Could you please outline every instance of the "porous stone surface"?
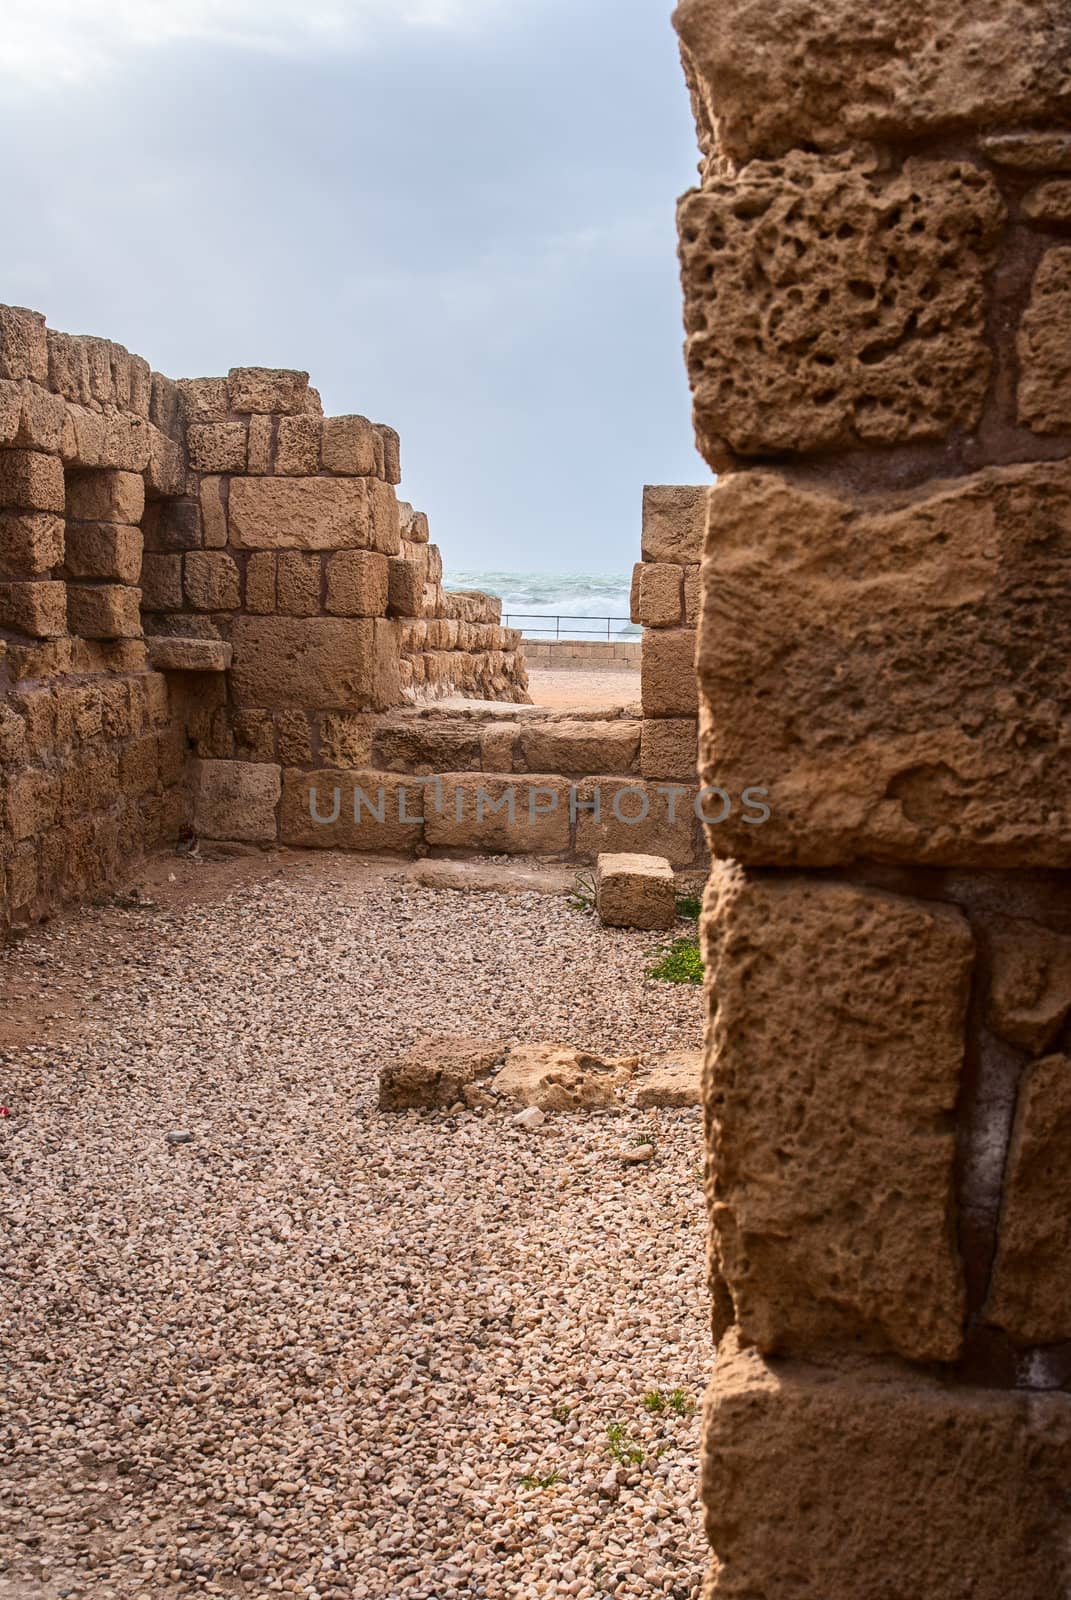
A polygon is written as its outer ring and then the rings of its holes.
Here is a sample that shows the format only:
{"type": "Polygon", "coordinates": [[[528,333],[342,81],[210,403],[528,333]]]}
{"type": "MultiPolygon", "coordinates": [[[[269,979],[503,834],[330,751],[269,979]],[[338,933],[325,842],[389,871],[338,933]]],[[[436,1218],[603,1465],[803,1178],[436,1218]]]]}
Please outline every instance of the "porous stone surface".
{"type": "Polygon", "coordinates": [[[426,803],[424,783],[416,778],[374,770],[335,770],[319,768],[312,771],[294,769],[284,771],[279,828],[279,841],[291,847],[410,854],[424,840],[426,803]]]}
{"type": "Polygon", "coordinates": [[[571,840],[570,784],[559,776],[530,774],[519,777],[459,773],[445,776],[436,790],[429,789],[426,804],[426,842],[431,846],[509,853],[568,854],[571,840]]]}
{"type": "Polygon", "coordinates": [[[509,1048],[508,1040],[432,1035],[418,1040],[406,1054],[383,1067],[379,1080],[379,1110],[387,1112],[414,1109],[452,1109],[480,1080],[488,1078],[503,1061],[509,1048]]]}
{"type": "Polygon", "coordinates": [[[769,1365],[730,1336],[722,1342],[705,1409],[703,1483],[707,1530],[718,1557],[705,1592],[712,1600],[748,1600],[796,1593],[831,1600],[903,1594],[917,1600],[1037,1600],[1068,1579],[1068,1513],[1059,1487],[1071,1463],[1071,1402],[1065,1394],[1029,1395],[946,1386],[929,1375],[844,1359],[821,1366],[786,1360],[769,1365]]]}
{"type": "Polygon", "coordinates": [[[607,926],[630,927],[663,930],[673,928],[676,916],[676,890],[673,869],[666,858],[648,855],[604,853],[597,857],[595,877],[597,911],[602,922],[607,926]]]}
{"type": "Polygon", "coordinates": [[[702,556],[706,525],[709,488],[705,486],[663,485],[648,485],[643,490],[641,549],[644,563],[665,563],[683,566],[698,562],[702,556]]]}
{"type": "Polygon", "coordinates": [[[630,718],[618,718],[610,721],[559,720],[531,721],[521,728],[517,747],[524,767],[531,771],[570,774],[629,774],[637,769],[642,724],[630,718]]]}
{"type": "Polygon", "coordinates": [[[768,864],[824,865],[864,858],[969,866],[1071,865],[1071,746],[1061,732],[1069,669],[1056,643],[1066,631],[1071,560],[1071,467],[1059,462],[992,469],[897,497],[851,497],[805,489],[770,471],[731,475],[712,494],[699,669],[704,701],[704,780],[737,794],[756,783],[768,787],[771,818],[762,826],[745,824],[740,807],[710,836],[716,854],[768,864]]]}
{"type": "Polygon", "coordinates": [[[235,479],[231,485],[229,508],[229,532],[232,545],[248,549],[302,549],[335,550],[354,547],[368,547],[373,543],[372,514],[368,484],[364,479],[247,477],[235,479]]]}
{"type": "Polygon", "coordinates": [[[987,1006],[987,1023],[994,1033],[1022,1050],[1038,1055],[1053,1044],[1071,1012],[1071,939],[1023,918],[1008,918],[992,931],[989,941],[990,981],[987,1006]]]}
{"type": "Polygon", "coordinates": [[[646,1058],[637,1076],[631,1102],[637,1109],[701,1106],[702,1102],[702,1078],[703,1056],[701,1050],[676,1050],[662,1053],[653,1058],[646,1058]]]}
{"type": "Polygon", "coordinates": [[[710,1135],[712,1223],[743,1339],[768,1353],[820,1348],[825,1344],[891,1350],[914,1360],[954,1361],[962,1347],[965,1293],[954,1233],[955,1130],[952,1116],[959,1092],[974,941],[960,912],[862,888],[803,878],[764,878],[726,867],[715,873],[707,894],[704,937],[711,1007],[705,1100],[710,1135]]]}
{"type": "Polygon", "coordinates": [[[279,765],[244,761],[203,760],[195,763],[192,778],[194,796],[193,825],[196,832],[209,839],[230,839],[254,843],[274,842],[277,830],[276,813],[281,793],[281,775],[279,765]]]}
{"type": "Polygon", "coordinates": [[[1018,393],[1019,420],[1039,434],[1071,432],[1071,331],[1071,247],[1052,248],[1043,255],[1034,278],[1030,302],[1023,315],[1018,342],[1020,374],[1018,393]]]}
{"type": "Polygon", "coordinates": [[[233,648],[232,683],[236,703],[249,706],[304,706],[316,709],[345,710],[374,703],[375,691],[374,620],[368,619],[260,617],[238,616],[231,631],[233,648]]]}
{"type": "Polygon", "coordinates": [[[696,648],[696,633],[694,629],[675,628],[644,631],[641,672],[641,693],[644,718],[670,717],[677,718],[697,715],[698,697],[695,668],[696,648]]]}
{"type": "Polygon", "coordinates": [[[621,1098],[638,1063],[637,1056],[605,1057],[563,1043],[516,1045],[509,1050],[504,1067],[492,1078],[490,1086],[496,1094],[525,1107],[536,1107],[544,1112],[576,1112],[584,1110],[616,1108],[623,1103],[621,1098]]]}
{"type": "Polygon", "coordinates": [[[683,199],[679,217],[688,366],[693,392],[697,439],[708,463],[716,470],[735,454],[755,455],[934,439],[978,422],[988,383],[991,359],[985,337],[984,279],[993,264],[1005,209],[992,178],[970,163],[912,159],[894,176],[876,173],[872,162],[795,151],[777,164],[754,163],[734,178],[716,178],[683,199]]]}
{"type": "Polygon", "coordinates": [[[704,135],[737,162],[759,155],[778,155],[794,146],[838,147],[848,142],[915,138],[979,124],[986,127],[1052,118],[1064,122],[1071,107],[1067,13],[1060,0],[1009,0],[979,6],[972,0],[892,0],[878,8],[860,7],[847,0],[829,0],[819,8],[803,0],[723,0],[680,0],[674,18],[685,49],[704,135]]]}
{"type": "Polygon", "coordinates": [[[696,781],[699,757],[698,744],[698,721],[694,718],[660,718],[646,717],[642,723],[640,767],[643,776],[648,779],[674,780],[692,784],[696,781]]]}
{"type": "Polygon", "coordinates": [[[986,1313],[988,1319],[1005,1330],[1022,1345],[1054,1344],[1071,1338],[1071,1057],[1056,1054],[1030,1065],[1022,1082],[1005,1178],[997,1255],[986,1313]]]}
{"type": "Polygon", "coordinates": [[[171,637],[152,637],[148,642],[148,657],[151,667],[157,671],[201,672],[222,673],[231,663],[232,647],[223,640],[171,637]]]}

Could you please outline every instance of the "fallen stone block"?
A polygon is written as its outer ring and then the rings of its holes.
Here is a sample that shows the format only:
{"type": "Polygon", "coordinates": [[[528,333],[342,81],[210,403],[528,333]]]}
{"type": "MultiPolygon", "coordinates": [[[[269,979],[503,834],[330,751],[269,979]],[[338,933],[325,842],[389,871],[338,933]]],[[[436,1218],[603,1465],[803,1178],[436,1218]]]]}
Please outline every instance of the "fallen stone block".
{"type": "Polygon", "coordinates": [[[702,1080],[703,1052],[699,1050],[686,1051],[671,1051],[654,1058],[638,1080],[632,1099],[632,1105],[639,1109],[653,1109],[699,1107],[702,1103],[702,1080]]]}
{"type": "Polygon", "coordinates": [[[379,1110],[384,1111],[402,1111],[412,1109],[449,1109],[460,1100],[469,1101],[466,1097],[478,1083],[487,1080],[505,1057],[508,1049],[508,1041],[467,1037],[428,1036],[418,1040],[404,1056],[386,1065],[381,1071],[379,1083],[379,1110]]]}
{"type": "Polygon", "coordinates": [[[561,1044],[518,1045],[509,1051],[505,1065],[491,1082],[492,1091],[524,1106],[534,1106],[543,1111],[571,1112],[618,1107],[622,1104],[620,1095],[629,1084],[639,1057],[602,1057],[561,1044]]]}
{"type": "Polygon", "coordinates": [[[596,903],[600,920],[607,926],[649,929],[672,929],[676,915],[675,878],[667,859],[650,854],[608,854],[598,856],[596,867],[596,903]]]}

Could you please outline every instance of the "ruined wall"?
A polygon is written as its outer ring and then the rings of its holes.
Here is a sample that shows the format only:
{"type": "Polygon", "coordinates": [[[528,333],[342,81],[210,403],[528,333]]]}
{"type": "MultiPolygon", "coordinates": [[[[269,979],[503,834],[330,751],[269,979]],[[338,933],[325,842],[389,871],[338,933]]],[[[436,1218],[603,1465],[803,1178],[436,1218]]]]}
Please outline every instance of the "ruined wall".
{"type": "Polygon", "coordinates": [[[703,1477],[714,1596],[1046,1600],[1069,1586],[1071,1443],[1071,690],[1066,642],[1071,609],[1071,7],[1062,3],[852,5],[685,0],[676,14],[704,152],[701,183],[679,207],[687,344],[699,448],[721,477],[709,496],[698,647],[703,781],[769,787],[769,823],[710,830],[715,863],[705,914],[710,1008],[705,1089],[717,1362],[706,1409],[703,1477]]]}
{"type": "MultiPolygon", "coordinates": [[[[427,520],[398,505],[399,441],[394,431],[358,416],[326,418],[305,373],[243,367],[223,377],[172,382],[109,340],[58,334],[35,312],[0,306],[0,931],[118,882],[146,851],[191,827],[212,836],[269,842],[277,837],[284,771],[368,764],[376,714],[403,703],[429,675],[428,656],[413,657],[404,630],[417,619],[447,617],[438,552],[428,545],[427,520]]],[[[525,699],[523,658],[484,596],[457,600],[464,617],[440,642],[429,674],[439,683],[511,700],[525,699]]]]}
{"type": "Polygon", "coordinates": [[[643,721],[641,768],[646,779],[695,781],[698,761],[698,694],[694,669],[699,602],[699,573],[706,522],[707,488],[698,486],[649,486],[644,489],[641,549],[642,561],[634,567],[630,610],[633,622],[642,625],[641,686],[643,721]]]}

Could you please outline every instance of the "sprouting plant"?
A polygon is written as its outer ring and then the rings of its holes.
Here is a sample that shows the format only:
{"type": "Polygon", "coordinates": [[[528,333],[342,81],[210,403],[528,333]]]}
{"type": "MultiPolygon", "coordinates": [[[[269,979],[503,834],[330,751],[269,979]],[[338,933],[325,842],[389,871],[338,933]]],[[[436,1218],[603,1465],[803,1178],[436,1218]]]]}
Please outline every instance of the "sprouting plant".
{"type": "Polygon", "coordinates": [[[649,976],[664,982],[698,984],[703,981],[704,966],[698,940],[693,937],[683,937],[675,940],[662,951],[660,960],[649,970],[649,976]]]}
{"type": "Polygon", "coordinates": [[[522,1475],[520,1480],[522,1487],[528,1490],[550,1488],[559,1482],[559,1474],[557,1470],[553,1470],[549,1473],[544,1475],[534,1474],[528,1474],[522,1475]]]}
{"type": "Polygon", "coordinates": [[[702,899],[696,896],[682,895],[677,897],[676,906],[677,916],[694,920],[698,920],[702,907],[702,899]]]}
{"type": "Polygon", "coordinates": [[[607,1426],[607,1435],[609,1443],[609,1453],[614,1460],[621,1464],[642,1464],[644,1457],[643,1451],[626,1434],[623,1423],[613,1422],[607,1426]]]}
{"type": "Polygon", "coordinates": [[[568,1404],[561,1402],[557,1402],[552,1409],[552,1413],[554,1420],[561,1424],[565,1423],[569,1420],[571,1413],[571,1409],[568,1404]]]}
{"type": "Polygon", "coordinates": [[[677,1388],[669,1396],[668,1401],[669,1409],[679,1416],[686,1416],[695,1410],[695,1401],[683,1388],[677,1388]]]}
{"type": "Polygon", "coordinates": [[[656,1415],[661,1414],[665,1411],[666,1405],[665,1398],[660,1390],[656,1389],[648,1392],[644,1397],[643,1402],[644,1409],[649,1413],[656,1415]]]}
{"type": "Polygon", "coordinates": [[[594,911],[596,904],[597,894],[595,880],[592,874],[582,872],[577,874],[574,888],[569,897],[568,903],[572,909],[586,913],[594,911]]]}

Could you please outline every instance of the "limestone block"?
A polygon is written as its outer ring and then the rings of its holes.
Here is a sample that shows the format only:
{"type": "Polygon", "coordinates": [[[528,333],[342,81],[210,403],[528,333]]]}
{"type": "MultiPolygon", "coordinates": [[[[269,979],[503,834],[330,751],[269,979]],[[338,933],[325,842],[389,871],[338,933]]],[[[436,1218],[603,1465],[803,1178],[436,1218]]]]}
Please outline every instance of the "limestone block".
{"type": "Polygon", "coordinates": [[[1071,751],[1059,687],[1067,682],[1067,664],[1056,642],[1065,633],[1071,580],[1071,467],[1062,462],[994,469],[892,498],[845,499],[796,487],[775,473],[730,475],[712,494],[699,665],[705,703],[703,749],[705,780],[736,794],[756,784],[768,787],[771,819],[751,827],[737,810],[713,842],[718,853],[757,863],[825,865],[863,858],[971,866],[1071,865],[1071,751]]]}
{"type": "Polygon", "coordinates": [[[188,425],[226,421],[230,408],[227,379],[222,378],[179,379],[175,386],[178,393],[182,415],[188,425]]]}
{"type": "Polygon", "coordinates": [[[253,614],[270,614],[276,610],[276,556],[268,552],[256,552],[248,557],[245,567],[245,596],[244,609],[253,614]]]}
{"type": "Polygon", "coordinates": [[[427,844],[508,854],[566,854],[570,846],[569,784],[559,776],[531,776],[509,778],[476,772],[450,774],[435,788],[429,786],[426,802],[426,834],[427,844]]]}
{"type": "MultiPolygon", "coordinates": [[[[146,488],[158,496],[174,496],[182,493],[185,483],[185,459],[182,445],[150,425],[149,432],[149,457],[145,475],[146,488]]],[[[79,464],[90,465],[94,463],[80,460],[79,464]]],[[[77,432],[74,436],[77,445],[77,432]]]]}
{"type": "Polygon", "coordinates": [[[1060,935],[1026,919],[1012,918],[1000,923],[991,933],[989,954],[991,973],[986,1022],[994,1033],[1021,1049],[1035,1055],[1052,1046],[1071,1011],[1071,937],[1060,935]]]}
{"type": "Polygon", "coordinates": [[[641,854],[618,854],[604,853],[597,858],[595,879],[598,916],[605,925],[649,929],[671,929],[676,921],[676,891],[673,870],[666,858],[641,854]]]}
{"type": "Polygon", "coordinates": [[[379,769],[431,775],[444,772],[477,770],[480,765],[481,738],[478,724],[418,718],[381,723],[376,730],[373,748],[374,764],[379,769]]]}
{"type": "Polygon", "coordinates": [[[1065,37],[1066,13],[1060,0],[1006,0],[998,5],[979,5],[973,0],[892,0],[878,8],[862,8],[847,0],[831,0],[817,8],[802,0],[778,0],[758,6],[748,0],[681,0],[675,15],[697,97],[701,128],[715,130],[723,150],[740,163],[758,155],[777,155],[795,146],[838,147],[852,141],[900,141],[952,129],[1066,118],[1068,98],[1066,63],[1059,42],[1065,37]]]}
{"type": "Polygon", "coordinates": [[[697,786],[649,784],[639,779],[608,775],[581,780],[576,786],[576,854],[590,860],[603,853],[645,854],[664,857],[677,867],[694,864],[699,854],[699,828],[695,808],[697,786]]]}
{"type": "Polygon", "coordinates": [[[1013,1135],[1005,1175],[998,1246],[986,1319],[1005,1329],[1015,1341],[1025,1345],[1054,1344],[1071,1338],[1071,1057],[1055,1054],[1029,1066],[1021,1085],[1013,1135]]]}
{"type": "Polygon", "coordinates": [[[64,563],[67,573],[75,579],[92,578],[109,579],[130,585],[138,584],[143,559],[143,537],[139,527],[130,527],[111,522],[72,522],[67,524],[64,563]]]}
{"type": "Polygon", "coordinates": [[[519,743],[520,756],[526,769],[533,771],[553,772],[572,775],[613,774],[628,775],[636,770],[640,743],[640,722],[620,717],[612,721],[560,720],[533,720],[522,727],[519,743]]]}
{"type": "Polygon", "coordinates": [[[66,493],[66,511],[69,518],[88,521],[111,521],[131,526],[140,524],[145,508],[144,482],[141,474],[114,470],[77,471],[68,475],[66,493]]]}
{"type": "Polygon", "coordinates": [[[400,668],[400,627],[398,623],[384,618],[375,618],[373,622],[374,675],[372,705],[380,710],[399,705],[401,697],[400,668]]]}
{"type": "Polygon", "coordinates": [[[277,747],[274,722],[269,712],[256,710],[235,711],[231,719],[237,755],[241,760],[270,763],[275,760],[277,747]]]}
{"type": "Polygon", "coordinates": [[[516,756],[517,742],[522,726],[518,723],[490,723],[484,726],[481,735],[481,749],[479,765],[483,771],[491,773],[510,773],[516,770],[516,756]]]}
{"type": "Polygon", "coordinates": [[[698,722],[693,718],[670,718],[660,719],[645,717],[642,723],[640,770],[645,779],[673,780],[692,784],[696,782],[698,763],[698,722]]]}
{"type": "Polygon", "coordinates": [[[283,551],[277,556],[276,589],[276,601],[279,612],[295,616],[312,616],[320,612],[321,574],[321,561],[319,555],[295,551],[283,551]]]}
{"type": "Polygon", "coordinates": [[[1038,185],[1025,196],[1022,203],[1021,214],[1026,220],[1042,222],[1063,226],[1071,224],[1071,179],[1056,179],[1038,185]]]}
{"type": "Polygon", "coordinates": [[[329,550],[370,546],[373,541],[373,511],[366,479],[238,477],[231,481],[229,495],[229,520],[230,542],[237,548],[329,550]]]}
{"type": "Polygon", "coordinates": [[[5,449],[0,454],[0,506],[36,511],[63,512],[65,507],[65,494],[63,465],[59,456],[21,449],[5,449]]]}
{"type": "Polygon", "coordinates": [[[230,410],[237,413],[271,413],[300,414],[304,409],[309,379],[309,373],[293,370],[246,367],[231,369],[226,380],[226,395],[230,410]]]}
{"type": "Polygon", "coordinates": [[[700,562],[702,555],[706,527],[709,486],[645,486],[643,493],[642,536],[642,554],[644,563],[667,563],[681,565],[700,562]]]}
{"type": "Polygon", "coordinates": [[[430,537],[429,521],[427,515],[407,506],[405,510],[404,525],[404,536],[413,543],[428,545],[430,537]]]}
{"type": "Polygon", "coordinates": [[[53,825],[59,813],[61,794],[60,780],[54,772],[31,768],[16,772],[7,784],[4,811],[7,828],[13,840],[17,842],[27,839],[37,838],[53,825]]]}
{"type": "Polygon", "coordinates": [[[105,415],[104,438],[102,459],[109,467],[128,472],[143,474],[148,468],[151,450],[151,437],[150,426],[145,419],[128,416],[124,413],[109,413],[105,415]]]}
{"type": "Polygon", "coordinates": [[[64,461],[72,466],[83,468],[99,467],[103,459],[105,428],[104,416],[76,405],[67,404],[60,454],[64,461]]]}
{"type": "Polygon", "coordinates": [[[32,638],[49,638],[62,636],[67,632],[66,589],[62,582],[42,581],[0,582],[0,626],[25,634],[32,638]]]}
{"type": "Polygon", "coordinates": [[[639,596],[639,621],[646,627],[679,627],[683,620],[683,568],[677,565],[663,563],[643,564],[641,570],[639,596]]]}
{"type": "Polygon", "coordinates": [[[1040,434],[1059,433],[1071,429],[1071,333],[1068,325],[1071,318],[1071,246],[1049,249],[1042,257],[1033,284],[1030,302],[1024,314],[1018,341],[1020,379],[1018,393],[1019,420],[1040,434]]]}
{"type": "Polygon", "coordinates": [[[509,1041],[458,1037],[429,1036],[418,1040],[404,1056],[384,1065],[379,1078],[379,1109],[388,1113],[413,1109],[449,1109],[464,1099],[465,1091],[489,1077],[506,1056],[509,1041]]]}
{"type": "Polygon", "coordinates": [[[49,368],[47,335],[44,315],[23,307],[0,306],[0,378],[16,380],[29,379],[38,384],[47,385],[49,368]]]}
{"type": "Polygon", "coordinates": [[[194,801],[193,824],[195,831],[202,837],[258,843],[273,843],[277,835],[276,815],[281,793],[281,768],[276,764],[233,761],[194,761],[192,777],[194,801]]]}
{"type": "Polygon", "coordinates": [[[369,477],[375,474],[375,437],[371,422],[363,416],[348,415],[324,419],[322,426],[321,453],[322,465],[326,471],[339,475],[369,477]]]}
{"type": "Polygon", "coordinates": [[[985,334],[985,279],[994,262],[1005,210],[993,180],[973,164],[911,159],[893,180],[846,155],[827,158],[798,151],[773,166],[754,163],[732,178],[716,178],[683,199],[679,213],[688,362],[699,448],[715,470],[734,456],[806,451],[941,438],[955,428],[972,428],[980,417],[991,365],[985,334]]]}
{"type": "Polygon", "coordinates": [[[186,600],[194,610],[207,612],[234,611],[239,607],[241,590],[239,569],[232,556],[224,551],[190,551],[183,557],[183,584],[186,600]]]}
{"type": "Polygon", "coordinates": [[[223,549],[227,543],[227,528],[226,515],[222,495],[222,479],[218,476],[209,476],[202,479],[199,490],[199,498],[204,545],[211,549],[223,549]]]}
{"type": "Polygon", "coordinates": [[[190,637],[154,637],[148,641],[148,660],[156,675],[168,672],[223,673],[231,665],[232,647],[222,640],[190,637]]]}
{"type": "Polygon", "coordinates": [[[619,1107],[638,1062],[637,1056],[604,1057],[560,1043],[518,1045],[509,1049],[504,1066],[490,1082],[493,1091],[524,1107],[536,1107],[545,1112],[572,1112],[619,1107]]]}
{"type": "Polygon", "coordinates": [[[60,452],[66,418],[66,406],[63,399],[25,378],[19,385],[21,401],[19,423],[16,441],[21,446],[54,454],[60,452]]]}
{"type": "Polygon", "coordinates": [[[644,1058],[642,1074],[638,1075],[631,1103],[638,1109],[700,1107],[702,1103],[702,1050],[675,1050],[644,1058]]]}
{"type": "Polygon", "coordinates": [[[312,476],[319,472],[322,422],[317,416],[281,416],[278,425],[275,449],[275,472],[280,475],[312,476]]]}
{"type": "Polygon", "coordinates": [[[142,523],[146,550],[174,553],[200,548],[204,543],[203,527],[199,500],[191,496],[152,502],[147,505],[142,523]]]}
{"type": "Polygon", "coordinates": [[[115,747],[90,746],[74,751],[61,770],[61,815],[69,819],[109,807],[118,796],[118,762],[115,747]]]}
{"type": "Polygon", "coordinates": [[[1061,1488],[1071,1464],[1071,1402],[1065,1394],[1028,1394],[948,1386],[928,1375],[847,1360],[842,1365],[768,1364],[730,1337],[722,1342],[704,1413],[702,1456],[706,1530],[717,1559],[707,1591],[711,1600],[738,1600],[795,1595],[832,1600],[876,1600],[902,1596],[917,1600],[1039,1600],[1068,1582],[1067,1515],[1061,1488]]]}
{"type": "Polygon", "coordinates": [[[280,842],[293,847],[355,850],[376,853],[412,853],[424,840],[424,779],[372,770],[320,770],[312,771],[284,770],[282,805],[280,815],[280,842]]]}
{"type": "Polygon", "coordinates": [[[645,632],[642,645],[641,692],[644,717],[695,717],[698,713],[698,692],[695,664],[697,632],[690,629],[666,629],[645,632]]]}
{"type": "Polygon", "coordinates": [[[245,473],[247,458],[247,429],[244,423],[214,422],[193,424],[186,430],[190,464],[195,471],[211,473],[245,473]]]}
{"type": "Polygon", "coordinates": [[[952,1361],[960,1354],[965,1297],[954,1227],[955,1109],[964,1054],[964,1028],[974,949],[967,921],[952,909],[824,880],[757,878],[727,867],[711,880],[703,926],[711,1011],[706,1094],[713,1179],[712,1222],[743,1337],[768,1353],[837,1344],[892,1350],[910,1359],[952,1361]]]}
{"type": "Polygon", "coordinates": [[[158,758],[159,740],[156,734],[150,733],[128,741],[119,751],[119,787],[124,794],[142,796],[155,790],[159,781],[159,763],[158,758]]]}
{"type": "Polygon", "coordinates": [[[256,414],[249,417],[247,456],[247,473],[251,475],[269,475],[273,470],[274,421],[271,415],[256,414]]]}
{"type": "Polygon", "coordinates": [[[143,631],[140,616],[140,589],[119,584],[79,584],[67,585],[67,625],[70,632],[83,639],[109,640],[141,637],[143,631]]]}
{"type": "Polygon", "coordinates": [[[151,372],[150,377],[149,421],[153,426],[174,440],[180,439],[183,431],[183,403],[181,391],[178,384],[161,373],[151,372]]]}
{"type": "Polygon", "coordinates": [[[351,710],[374,707],[376,700],[376,666],[374,624],[371,619],[303,618],[240,616],[235,619],[232,636],[234,654],[230,683],[234,702],[240,706],[351,710]]]}
{"type": "Polygon", "coordinates": [[[382,471],[379,475],[385,479],[388,484],[395,485],[401,483],[400,448],[400,438],[395,430],[383,424],[374,424],[375,436],[382,448],[382,471]]]}
{"type": "MultiPolygon", "coordinates": [[[[393,487],[389,483],[371,479],[368,483],[371,535],[371,542],[375,549],[388,556],[399,556],[401,540],[398,504],[393,487]]],[[[340,489],[351,485],[338,483],[332,486],[340,489]]]]}
{"type": "Polygon", "coordinates": [[[389,586],[389,559],[377,552],[361,550],[348,550],[329,556],[327,563],[327,587],[326,610],[331,614],[343,616],[382,616],[387,610],[389,586]]]}
{"type": "Polygon", "coordinates": [[[0,576],[37,576],[62,563],[64,551],[64,523],[62,518],[51,514],[10,511],[0,511],[0,576]]]}
{"type": "Polygon", "coordinates": [[[420,570],[417,565],[399,557],[388,557],[388,613],[396,617],[419,617],[422,609],[424,585],[420,570]]]}
{"type": "Polygon", "coordinates": [[[366,769],[373,767],[372,756],[373,739],[376,725],[374,718],[367,715],[340,713],[329,713],[320,718],[320,750],[326,765],[339,768],[366,769]]]}
{"type": "Polygon", "coordinates": [[[312,764],[313,758],[309,717],[303,712],[296,711],[277,713],[276,721],[277,741],[280,761],[286,768],[312,764]]]}

